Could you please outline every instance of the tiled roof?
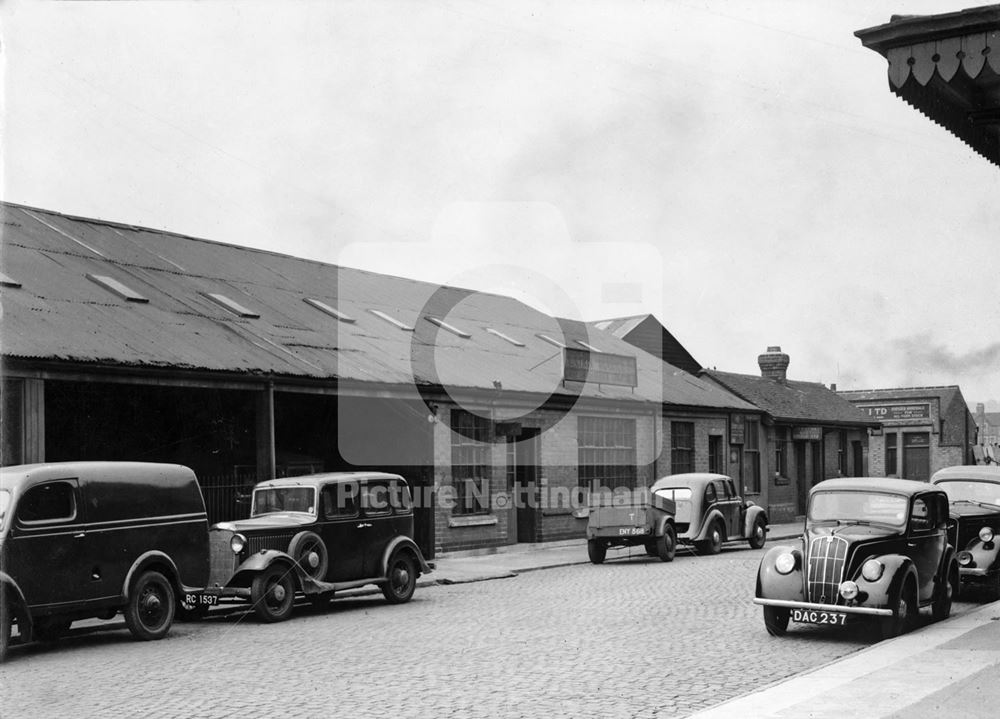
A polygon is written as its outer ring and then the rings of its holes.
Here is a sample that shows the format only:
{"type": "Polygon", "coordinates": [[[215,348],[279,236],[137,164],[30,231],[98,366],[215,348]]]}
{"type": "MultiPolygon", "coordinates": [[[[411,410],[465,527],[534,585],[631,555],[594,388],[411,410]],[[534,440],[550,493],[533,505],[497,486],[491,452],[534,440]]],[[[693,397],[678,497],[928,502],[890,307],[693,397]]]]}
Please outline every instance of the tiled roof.
{"type": "Polygon", "coordinates": [[[843,397],[852,401],[869,401],[924,398],[940,398],[942,406],[947,406],[953,401],[961,396],[959,386],[937,386],[851,390],[842,390],[837,393],[843,397]]]}
{"type": "Polygon", "coordinates": [[[867,415],[833,391],[820,383],[787,380],[783,382],[761,376],[724,372],[716,370],[704,370],[703,376],[709,377],[766,412],[777,420],[834,424],[878,426],[867,415]]]}
{"type": "Polygon", "coordinates": [[[637,388],[587,382],[580,391],[582,397],[742,410],[750,406],[711,383],[671,368],[611,334],[590,330],[581,322],[559,321],[512,298],[390,276],[176,234],[2,203],[2,317],[0,351],[7,358],[313,380],[325,379],[404,386],[445,384],[449,388],[493,391],[498,381],[505,392],[547,396],[571,394],[562,384],[562,350],[538,336],[544,333],[572,344],[581,339],[605,353],[637,356],[637,388]],[[430,322],[427,316],[441,318],[460,333],[430,322]]]}

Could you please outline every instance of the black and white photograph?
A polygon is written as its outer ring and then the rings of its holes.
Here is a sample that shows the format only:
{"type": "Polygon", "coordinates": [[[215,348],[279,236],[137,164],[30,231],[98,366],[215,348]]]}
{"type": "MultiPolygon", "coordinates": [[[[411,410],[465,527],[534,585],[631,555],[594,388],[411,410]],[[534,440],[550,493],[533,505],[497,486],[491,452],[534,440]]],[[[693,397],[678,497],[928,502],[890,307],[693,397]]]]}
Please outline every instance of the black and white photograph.
{"type": "Polygon", "coordinates": [[[0,7],[0,708],[3,719],[346,717],[677,719],[993,718],[1000,698],[1000,123],[1000,6],[941,0],[6,0],[0,7]]]}

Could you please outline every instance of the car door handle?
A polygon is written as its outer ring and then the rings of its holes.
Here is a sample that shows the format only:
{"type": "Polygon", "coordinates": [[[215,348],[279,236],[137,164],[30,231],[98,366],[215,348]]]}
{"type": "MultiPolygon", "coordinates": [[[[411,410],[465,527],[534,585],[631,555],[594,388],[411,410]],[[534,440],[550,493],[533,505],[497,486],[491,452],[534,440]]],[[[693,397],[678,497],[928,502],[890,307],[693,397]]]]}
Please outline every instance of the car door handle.
{"type": "Polygon", "coordinates": [[[363,528],[369,527],[373,526],[369,523],[359,523],[357,526],[358,529],[363,528]]]}
{"type": "Polygon", "coordinates": [[[80,539],[85,537],[85,533],[84,532],[80,532],[78,533],[73,535],[74,540],[75,539],[80,539]]]}

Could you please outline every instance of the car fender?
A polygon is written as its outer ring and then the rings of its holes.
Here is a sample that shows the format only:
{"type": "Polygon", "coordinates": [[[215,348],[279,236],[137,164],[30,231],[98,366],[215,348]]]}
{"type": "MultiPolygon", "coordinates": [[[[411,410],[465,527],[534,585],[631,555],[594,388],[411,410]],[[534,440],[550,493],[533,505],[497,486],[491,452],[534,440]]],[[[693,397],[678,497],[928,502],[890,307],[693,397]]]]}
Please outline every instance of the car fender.
{"type": "Polygon", "coordinates": [[[406,536],[397,536],[389,543],[383,553],[381,564],[382,572],[382,577],[387,576],[388,572],[388,564],[393,553],[402,548],[410,550],[417,560],[419,573],[429,573],[433,569],[428,565],[419,548],[413,540],[406,536]]]}
{"type": "Polygon", "coordinates": [[[312,586],[315,582],[304,571],[292,557],[282,550],[266,549],[254,553],[238,566],[226,584],[226,586],[249,586],[252,582],[253,577],[269,568],[275,564],[281,564],[294,573],[297,579],[297,588],[305,589],[312,586]]]}
{"type": "Polygon", "coordinates": [[[33,631],[33,621],[29,611],[27,602],[20,588],[17,583],[10,575],[5,572],[0,571],[0,591],[3,591],[9,598],[13,600],[11,605],[16,614],[20,626],[25,626],[24,633],[30,635],[33,631]],[[20,624],[24,621],[24,625],[20,624]]]}
{"type": "Polygon", "coordinates": [[[799,546],[782,545],[773,547],[768,550],[762,559],[758,569],[756,589],[756,597],[760,598],[777,599],[802,602],[806,601],[804,585],[804,555],[800,544],[799,546]],[[778,556],[791,552],[796,558],[796,565],[792,572],[786,575],[780,574],[775,568],[775,562],[778,556]]]}
{"type": "Polygon", "coordinates": [[[766,514],[762,507],[756,505],[752,505],[746,508],[743,530],[743,537],[747,538],[751,537],[753,525],[757,518],[762,516],[766,527],[768,522],[766,514]]]}
{"type": "MultiPolygon", "coordinates": [[[[667,525],[674,525],[674,516],[664,516],[659,518],[653,528],[655,537],[660,537],[664,535],[667,525]]],[[[675,537],[676,535],[676,527],[675,529],[675,537]]]]}
{"type": "Polygon", "coordinates": [[[126,575],[121,592],[121,598],[128,599],[134,578],[138,576],[141,572],[154,567],[161,571],[174,589],[175,593],[179,596],[185,592],[196,591],[201,588],[184,587],[180,583],[178,569],[172,559],[162,551],[156,550],[151,550],[142,554],[134,561],[126,575]]]}
{"type": "Polygon", "coordinates": [[[722,524],[724,539],[730,539],[726,534],[726,526],[724,518],[721,512],[717,509],[711,509],[704,518],[698,534],[693,541],[701,541],[706,539],[709,528],[716,519],[722,524]]]}
{"type": "Polygon", "coordinates": [[[867,595],[863,605],[883,608],[890,607],[890,597],[897,593],[907,577],[912,575],[919,585],[919,579],[914,565],[911,559],[903,555],[891,554],[872,557],[882,563],[884,567],[883,573],[879,579],[873,582],[868,581],[861,576],[860,567],[854,580],[860,591],[867,595]]]}
{"type": "Polygon", "coordinates": [[[1000,568],[1000,542],[995,536],[994,540],[988,543],[984,543],[977,537],[970,541],[968,545],[964,551],[972,555],[973,563],[965,566],[988,570],[992,570],[1000,568]]]}

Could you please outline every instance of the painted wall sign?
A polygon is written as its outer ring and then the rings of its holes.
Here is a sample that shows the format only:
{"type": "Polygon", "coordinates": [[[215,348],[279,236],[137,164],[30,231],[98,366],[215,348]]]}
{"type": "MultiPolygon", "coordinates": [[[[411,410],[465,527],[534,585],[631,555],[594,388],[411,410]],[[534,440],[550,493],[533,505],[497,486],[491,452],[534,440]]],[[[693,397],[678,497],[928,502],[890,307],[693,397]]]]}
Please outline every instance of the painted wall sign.
{"type": "Polygon", "coordinates": [[[793,427],[792,434],[794,440],[817,441],[822,440],[823,432],[821,427],[809,426],[805,426],[801,427],[793,427]]]}
{"type": "Polygon", "coordinates": [[[636,357],[593,352],[571,348],[564,348],[564,381],[587,382],[633,387],[637,387],[637,372],[636,357]]]}
{"type": "Polygon", "coordinates": [[[919,403],[891,404],[883,405],[862,405],[858,408],[866,411],[871,418],[880,421],[889,421],[923,419],[930,419],[930,403],[923,402],[919,403]]]}

